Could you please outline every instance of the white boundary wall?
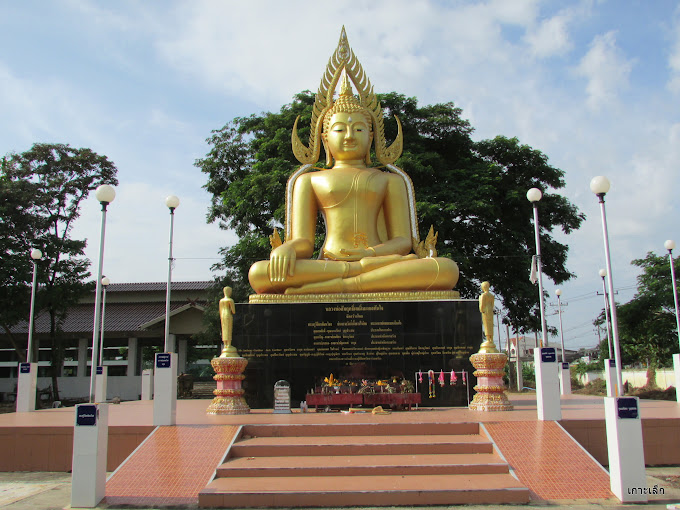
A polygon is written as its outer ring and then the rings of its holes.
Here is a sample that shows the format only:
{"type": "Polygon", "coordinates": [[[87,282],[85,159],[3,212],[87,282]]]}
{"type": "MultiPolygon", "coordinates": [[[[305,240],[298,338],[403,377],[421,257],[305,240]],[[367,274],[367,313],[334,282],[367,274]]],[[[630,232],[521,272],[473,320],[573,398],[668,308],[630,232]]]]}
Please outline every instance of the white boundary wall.
{"type": "MultiPolygon", "coordinates": [[[[622,372],[622,379],[624,383],[628,382],[632,387],[644,387],[647,383],[647,369],[624,369],[622,372]]],[[[673,368],[656,369],[656,380],[657,386],[661,389],[665,389],[671,386],[677,387],[675,383],[675,377],[673,368]]],[[[586,384],[597,379],[605,379],[604,372],[589,372],[582,376],[578,376],[581,383],[586,384]]]]}
{"type": "MultiPolygon", "coordinates": [[[[141,376],[108,376],[108,382],[107,397],[109,400],[115,397],[119,397],[123,400],[139,400],[141,392],[141,376]]],[[[58,380],[60,398],[65,399],[84,399],[89,400],[90,381],[90,377],[59,377],[58,380]]],[[[14,393],[17,383],[15,378],[9,378],[7,379],[0,379],[0,392],[7,394],[14,393]]],[[[51,386],[53,379],[46,377],[38,377],[37,389],[42,390],[51,386]]]]}

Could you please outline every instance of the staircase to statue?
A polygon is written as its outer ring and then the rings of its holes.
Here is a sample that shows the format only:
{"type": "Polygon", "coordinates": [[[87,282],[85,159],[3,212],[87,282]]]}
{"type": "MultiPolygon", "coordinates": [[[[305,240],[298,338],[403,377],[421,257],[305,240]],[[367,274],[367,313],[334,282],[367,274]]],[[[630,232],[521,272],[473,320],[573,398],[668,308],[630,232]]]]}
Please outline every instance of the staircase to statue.
{"type": "Polygon", "coordinates": [[[215,479],[199,493],[199,506],[204,507],[306,507],[381,506],[529,503],[529,491],[510,472],[509,467],[480,429],[479,423],[447,423],[413,424],[380,423],[373,424],[277,425],[247,425],[229,450],[226,461],[218,467],[215,479]]]}
{"type": "Polygon", "coordinates": [[[214,391],[217,387],[216,381],[197,381],[193,383],[192,395],[191,398],[196,399],[210,399],[214,398],[214,391]]]}

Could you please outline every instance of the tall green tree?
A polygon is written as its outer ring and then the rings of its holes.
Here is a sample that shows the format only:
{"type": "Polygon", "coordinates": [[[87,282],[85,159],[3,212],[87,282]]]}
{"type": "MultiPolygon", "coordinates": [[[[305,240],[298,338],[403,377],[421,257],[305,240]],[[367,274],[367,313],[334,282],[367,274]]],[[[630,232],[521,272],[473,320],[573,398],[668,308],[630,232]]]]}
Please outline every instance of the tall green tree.
{"type": "MultiPolygon", "coordinates": [[[[624,304],[617,306],[617,314],[623,361],[625,363],[645,362],[653,368],[670,365],[672,361],[672,354],[678,350],[678,335],[669,258],[648,252],[645,258],[632,260],[632,264],[643,270],[637,278],[637,292],[631,300],[624,304]]],[[[676,260],[674,264],[676,273],[680,272],[680,263],[676,260]]]]}
{"type": "Polygon", "coordinates": [[[0,326],[10,341],[20,360],[26,360],[26,350],[22,340],[12,333],[12,327],[27,318],[29,307],[30,285],[32,278],[32,265],[29,255],[32,245],[34,233],[39,229],[40,220],[31,213],[31,204],[37,193],[37,184],[29,180],[10,178],[7,172],[7,161],[4,157],[0,171],[0,326]]]}
{"type": "MultiPolygon", "coordinates": [[[[566,268],[567,246],[556,241],[551,233],[557,228],[568,234],[579,227],[585,216],[556,191],[564,186],[564,172],[549,165],[546,155],[512,138],[501,137],[474,143],[471,137],[473,130],[469,122],[461,117],[462,110],[451,103],[419,106],[416,99],[393,92],[378,95],[388,116],[399,115],[404,131],[404,152],[396,163],[410,175],[415,187],[420,232],[423,236],[432,224],[439,233],[438,255],[450,257],[459,264],[461,275],[457,288],[465,298],[479,296],[481,281],[490,280],[495,294],[501,296],[511,324],[520,331],[537,330],[540,324],[537,289],[528,281],[531,256],[535,252],[531,205],[526,198],[527,189],[538,187],[545,193],[541,203],[541,239],[545,274],[559,285],[573,276],[566,268]]],[[[235,299],[242,301],[251,292],[246,273],[253,262],[269,258],[269,237],[274,227],[281,227],[285,214],[285,188],[288,177],[299,165],[293,154],[290,141],[292,126],[297,116],[302,115],[299,132],[302,139],[309,134],[309,123],[314,96],[306,90],[278,112],[236,118],[217,131],[207,140],[211,148],[206,157],[196,161],[196,166],[207,175],[206,189],[213,194],[207,220],[236,231],[240,241],[221,250],[223,260],[215,269],[223,270],[234,291],[235,299]]],[[[388,140],[396,135],[396,122],[387,120],[385,126],[388,140]]],[[[318,248],[323,237],[322,220],[318,229],[318,248]]]]}
{"type": "MultiPolygon", "coordinates": [[[[11,290],[10,294],[27,295],[30,285],[30,265],[28,254],[32,246],[41,249],[44,254],[39,278],[40,290],[36,299],[36,310],[45,312],[49,316],[52,382],[54,395],[58,399],[59,392],[57,376],[61,373],[64,359],[64,343],[62,327],[68,308],[93,289],[93,284],[86,281],[90,276],[88,268],[90,263],[84,256],[85,240],[72,239],[71,234],[75,220],[80,216],[80,207],[89,194],[101,184],[117,184],[117,169],[111,161],[87,148],[76,149],[64,144],[35,144],[31,149],[20,154],[10,154],[3,161],[0,179],[2,193],[8,197],[8,202],[3,205],[0,230],[0,245],[3,253],[0,274],[3,278],[2,285],[11,290]],[[20,270],[13,281],[6,276],[12,263],[17,263],[20,270]],[[19,235],[16,231],[13,235],[8,231],[20,225],[26,230],[19,235]]],[[[0,310],[0,324],[6,331],[20,319],[27,319],[28,309],[23,300],[20,308],[10,311],[0,310]]]]}

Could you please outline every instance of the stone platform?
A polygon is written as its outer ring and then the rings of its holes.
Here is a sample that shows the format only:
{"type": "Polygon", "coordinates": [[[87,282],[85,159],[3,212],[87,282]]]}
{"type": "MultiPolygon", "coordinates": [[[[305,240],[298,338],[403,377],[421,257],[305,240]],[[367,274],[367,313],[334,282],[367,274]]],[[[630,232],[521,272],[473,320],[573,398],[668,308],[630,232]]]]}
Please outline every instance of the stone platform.
{"type": "MultiPolygon", "coordinates": [[[[407,301],[275,303],[236,304],[233,344],[248,362],[244,384],[246,399],[251,407],[272,407],[273,387],[278,380],[287,380],[291,386],[293,405],[297,405],[311,389],[317,386],[332,373],[338,380],[384,379],[403,378],[415,383],[416,372],[433,370],[437,373],[464,370],[471,375],[474,370],[468,358],[478,350],[482,340],[481,318],[476,300],[447,300],[407,301]]],[[[468,406],[467,388],[459,381],[457,385],[438,386],[435,398],[429,398],[427,382],[417,385],[424,403],[430,406],[468,406]]],[[[472,388],[477,381],[472,377],[467,383],[472,388]]]]}

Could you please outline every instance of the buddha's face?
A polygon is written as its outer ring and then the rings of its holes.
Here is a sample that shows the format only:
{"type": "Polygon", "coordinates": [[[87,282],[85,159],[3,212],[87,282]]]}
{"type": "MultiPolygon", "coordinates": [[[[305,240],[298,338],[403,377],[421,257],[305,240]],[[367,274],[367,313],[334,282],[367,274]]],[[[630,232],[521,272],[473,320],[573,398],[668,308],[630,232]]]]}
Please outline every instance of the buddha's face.
{"type": "Polygon", "coordinates": [[[326,141],[326,145],[333,157],[337,162],[356,160],[363,160],[370,149],[372,138],[371,132],[365,116],[360,112],[348,113],[340,112],[332,115],[328,130],[324,135],[326,141]]]}

